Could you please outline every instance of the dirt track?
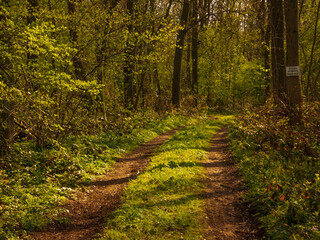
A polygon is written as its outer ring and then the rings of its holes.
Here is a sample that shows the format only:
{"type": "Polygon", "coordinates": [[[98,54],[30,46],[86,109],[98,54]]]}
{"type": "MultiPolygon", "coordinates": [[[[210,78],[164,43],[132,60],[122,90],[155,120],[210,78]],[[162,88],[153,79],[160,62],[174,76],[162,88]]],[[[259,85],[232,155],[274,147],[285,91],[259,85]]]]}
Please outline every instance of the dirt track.
{"type": "MultiPolygon", "coordinates": [[[[103,230],[104,224],[104,219],[119,206],[123,191],[128,182],[144,169],[149,159],[159,146],[165,142],[168,138],[174,134],[177,130],[173,130],[161,135],[131,152],[123,158],[118,160],[114,167],[114,171],[95,180],[92,185],[86,192],[80,192],[76,195],[75,200],[69,200],[64,207],[70,212],[66,216],[71,222],[67,224],[52,224],[45,231],[36,233],[32,236],[37,240],[60,240],[64,239],[71,240],[84,240],[93,239],[95,235],[103,230]]],[[[207,221],[210,227],[207,231],[205,239],[210,240],[221,240],[262,239],[257,227],[256,223],[250,215],[247,205],[243,202],[242,197],[245,192],[234,160],[228,152],[227,143],[227,131],[225,127],[211,139],[211,147],[208,152],[208,159],[203,164],[207,172],[207,178],[206,183],[207,189],[203,196],[206,200],[206,205],[207,221]]]]}
{"type": "Polygon", "coordinates": [[[114,166],[114,171],[95,180],[89,188],[84,192],[79,192],[75,197],[76,200],[69,200],[64,207],[70,212],[65,217],[71,221],[67,224],[60,224],[56,223],[51,225],[44,231],[35,233],[32,237],[37,240],[85,240],[92,239],[98,233],[102,231],[105,217],[117,208],[120,202],[123,191],[128,182],[144,169],[149,159],[158,147],[165,142],[168,138],[174,134],[177,130],[171,130],[142,145],[128,154],[124,157],[118,160],[114,166]]]}
{"type": "Polygon", "coordinates": [[[206,183],[207,189],[205,194],[207,219],[210,227],[207,232],[206,237],[207,240],[237,240],[248,239],[252,240],[257,239],[262,239],[261,235],[256,224],[249,211],[248,207],[244,202],[242,197],[245,192],[241,179],[238,173],[238,169],[235,164],[235,160],[228,151],[227,138],[227,128],[223,128],[211,139],[211,146],[208,152],[208,159],[203,165],[207,171],[207,176],[206,183]]]}

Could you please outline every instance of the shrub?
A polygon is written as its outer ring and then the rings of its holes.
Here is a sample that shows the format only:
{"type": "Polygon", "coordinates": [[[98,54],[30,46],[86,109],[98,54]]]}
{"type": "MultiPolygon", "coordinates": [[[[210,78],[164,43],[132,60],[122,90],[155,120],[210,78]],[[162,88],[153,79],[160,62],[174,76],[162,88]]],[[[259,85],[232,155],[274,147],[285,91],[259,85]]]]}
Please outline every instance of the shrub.
{"type": "Polygon", "coordinates": [[[230,136],[233,150],[240,161],[242,173],[249,188],[246,199],[251,202],[258,212],[262,225],[271,239],[306,239],[320,237],[320,186],[319,182],[320,166],[319,154],[320,150],[320,103],[307,103],[302,106],[302,119],[300,123],[292,124],[281,109],[269,102],[265,106],[252,112],[248,111],[239,119],[230,136]]]}

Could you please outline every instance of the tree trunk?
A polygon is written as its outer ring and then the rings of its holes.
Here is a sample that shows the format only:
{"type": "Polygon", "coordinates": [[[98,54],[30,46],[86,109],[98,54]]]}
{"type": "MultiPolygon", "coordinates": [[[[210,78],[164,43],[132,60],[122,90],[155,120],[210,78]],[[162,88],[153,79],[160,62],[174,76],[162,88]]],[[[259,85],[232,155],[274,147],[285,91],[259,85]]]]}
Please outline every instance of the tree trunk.
{"type": "Polygon", "coordinates": [[[306,94],[306,98],[308,102],[311,94],[311,97],[315,97],[314,96],[315,89],[312,89],[311,86],[311,74],[312,70],[313,60],[314,51],[317,39],[317,32],[319,16],[320,6],[320,1],[318,4],[316,16],[315,22],[314,35],[312,47],[310,56],[310,60],[308,68],[307,83],[306,94]]]}
{"type": "MultiPolygon", "coordinates": [[[[97,31],[100,31],[104,33],[100,44],[99,45],[99,41],[97,41],[98,43],[96,49],[96,63],[98,67],[97,74],[98,83],[102,85],[104,85],[105,81],[104,80],[104,74],[105,74],[104,70],[106,59],[106,52],[108,47],[107,44],[106,40],[108,35],[108,26],[109,22],[107,22],[101,27],[99,23],[95,26],[97,31]]],[[[99,95],[100,95],[100,99],[101,103],[97,110],[100,110],[103,115],[103,120],[107,123],[106,99],[105,98],[106,92],[105,85],[102,90],[99,95]]],[[[119,1],[120,0],[114,0],[110,3],[111,2],[107,0],[103,0],[103,5],[104,11],[106,11],[110,13],[117,5],[119,1]]]]}
{"type": "Polygon", "coordinates": [[[36,17],[37,9],[39,6],[39,0],[28,0],[28,9],[27,24],[29,25],[34,22],[36,21],[36,17]]]}
{"type": "MultiPolygon", "coordinates": [[[[28,0],[28,10],[27,21],[27,25],[32,27],[33,26],[32,24],[36,21],[37,17],[37,13],[39,5],[39,0],[28,0]]],[[[34,68],[34,66],[33,64],[38,57],[36,54],[33,54],[28,51],[27,54],[27,61],[29,66],[30,64],[30,72],[33,72],[34,68]]],[[[37,90],[38,86],[35,86],[35,84],[31,82],[29,82],[30,91],[31,90],[37,90]]]]}
{"type": "Polygon", "coordinates": [[[264,42],[264,46],[262,52],[262,53],[264,60],[265,76],[265,80],[266,88],[264,93],[265,99],[269,98],[271,90],[270,89],[271,85],[270,66],[270,52],[269,48],[270,44],[270,25],[268,21],[269,17],[270,17],[268,9],[266,0],[261,0],[259,13],[261,34],[261,41],[264,42]]]}
{"type": "MultiPolygon", "coordinates": [[[[286,27],[286,38],[287,52],[286,56],[287,66],[299,66],[299,50],[298,27],[298,0],[285,0],[285,5],[286,27]]],[[[296,107],[300,106],[302,102],[301,83],[299,73],[295,76],[287,76],[287,83],[288,101],[290,109],[291,110],[295,111],[296,107]]]]}
{"type": "Polygon", "coordinates": [[[186,84],[188,88],[188,91],[190,88],[192,93],[192,73],[191,71],[192,67],[191,56],[191,52],[192,38],[187,38],[186,55],[186,84]]]}
{"type": "MultiPolygon", "coordinates": [[[[5,155],[11,151],[14,140],[15,129],[14,120],[14,111],[15,113],[14,103],[11,99],[11,97],[1,96],[0,101],[0,157],[5,155]]],[[[0,61],[0,66],[1,64],[0,71],[1,81],[9,87],[13,86],[15,81],[12,71],[13,64],[10,59],[2,55],[0,61]]],[[[10,34],[7,34],[7,31],[2,30],[0,33],[0,38],[5,45],[8,46],[12,43],[12,38],[10,34]]],[[[7,16],[4,14],[0,14],[0,23],[5,30],[7,26],[7,16]]],[[[8,7],[8,3],[2,3],[3,7],[8,7]]]]}
{"type": "MultiPolygon", "coordinates": [[[[121,0],[112,0],[111,3],[110,9],[111,11],[117,6],[120,1],[121,0]]],[[[105,0],[105,3],[109,2],[107,1],[109,0],[105,0]]]]}
{"type": "Polygon", "coordinates": [[[198,32],[199,28],[198,19],[198,1],[196,0],[193,1],[192,18],[195,23],[192,30],[192,93],[193,95],[197,95],[198,93],[198,32]]]}
{"type": "MultiPolygon", "coordinates": [[[[11,148],[12,148],[14,141],[15,128],[14,119],[14,109],[9,102],[5,101],[3,102],[4,108],[3,106],[4,111],[1,113],[0,111],[0,119],[3,121],[0,126],[0,133],[4,134],[0,137],[0,157],[5,155],[6,153],[10,153],[11,148]]],[[[2,108],[1,104],[0,107],[2,108]]]]}
{"type": "Polygon", "coordinates": [[[286,87],[285,68],[284,55],[284,30],[283,13],[283,9],[282,0],[269,0],[270,21],[271,33],[271,61],[273,90],[273,94],[275,99],[278,104],[286,104],[287,100],[286,87]]]}
{"type": "MultiPolygon", "coordinates": [[[[127,44],[125,51],[125,60],[123,72],[124,72],[124,92],[125,108],[130,109],[132,108],[134,103],[133,100],[133,87],[134,67],[133,59],[134,57],[134,47],[132,43],[131,44],[130,39],[128,39],[127,44]]],[[[131,19],[130,23],[128,25],[128,29],[130,35],[133,31],[133,27],[132,20],[133,22],[134,4],[134,0],[127,0],[127,9],[129,16],[131,19]]]]}
{"type": "MultiPolygon", "coordinates": [[[[74,21],[70,21],[69,31],[70,39],[73,44],[78,51],[74,57],[72,59],[74,67],[74,70],[76,78],[81,80],[85,80],[85,74],[84,70],[83,63],[79,55],[79,50],[77,45],[78,37],[77,29],[76,28],[75,23],[74,21]]],[[[68,0],[68,13],[70,16],[74,16],[76,12],[76,5],[75,0],[68,0]]]]}
{"type": "Polygon", "coordinates": [[[176,107],[180,107],[180,89],[181,75],[181,71],[182,59],[184,42],[185,36],[187,32],[186,26],[188,21],[189,12],[190,4],[189,0],[184,0],[182,12],[180,20],[180,24],[184,28],[178,31],[176,46],[174,60],[173,78],[172,81],[172,105],[176,107]]]}

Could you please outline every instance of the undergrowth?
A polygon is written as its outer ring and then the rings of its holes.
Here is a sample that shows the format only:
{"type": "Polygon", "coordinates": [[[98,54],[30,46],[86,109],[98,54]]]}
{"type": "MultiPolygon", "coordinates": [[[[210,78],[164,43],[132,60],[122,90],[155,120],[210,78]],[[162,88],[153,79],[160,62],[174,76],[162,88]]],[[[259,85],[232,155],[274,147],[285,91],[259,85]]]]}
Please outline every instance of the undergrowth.
{"type": "Polygon", "coordinates": [[[98,135],[86,135],[68,138],[62,142],[54,142],[50,148],[38,150],[33,142],[24,142],[16,143],[10,156],[0,159],[0,240],[11,239],[27,238],[27,232],[43,227],[52,220],[65,221],[64,219],[59,219],[59,214],[64,210],[59,206],[77,187],[87,185],[91,182],[91,178],[98,174],[102,174],[111,169],[116,158],[138,145],[172,128],[191,123],[186,117],[179,115],[169,115],[160,119],[156,119],[146,116],[137,115],[126,119],[121,123],[110,124],[110,128],[105,133],[98,135]]]}
{"type": "Polygon", "coordinates": [[[230,137],[235,154],[240,161],[242,173],[249,188],[247,199],[255,208],[260,218],[261,224],[265,229],[269,239],[281,240],[292,239],[320,239],[320,157],[320,103],[305,104],[302,108],[302,122],[293,124],[279,108],[268,102],[264,107],[253,112],[248,112],[240,118],[230,137]]]}
{"type": "Polygon", "coordinates": [[[206,149],[208,149],[210,139],[228,117],[223,117],[219,120],[201,121],[180,131],[172,137],[163,145],[159,148],[157,153],[151,160],[145,172],[141,174],[134,180],[130,182],[126,189],[124,194],[121,208],[117,210],[107,219],[105,232],[100,235],[100,239],[109,240],[128,239],[126,240],[141,239],[188,239],[192,240],[201,239],[206,227],[205,222],[204,202],[202,195],[204,188],[204,170],[200,163],[206,158],[206,149]]]}

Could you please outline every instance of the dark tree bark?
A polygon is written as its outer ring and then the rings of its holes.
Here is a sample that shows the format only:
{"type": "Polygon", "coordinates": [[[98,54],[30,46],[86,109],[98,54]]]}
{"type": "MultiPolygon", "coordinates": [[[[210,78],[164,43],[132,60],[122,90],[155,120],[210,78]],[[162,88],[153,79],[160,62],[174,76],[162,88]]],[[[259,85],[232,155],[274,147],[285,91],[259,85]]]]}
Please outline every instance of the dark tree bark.
{"type": "Polygon", "coordinates": [[[192,93],[192,69],[191,52],[192,38],[187,38],[186,55],[186,84],[188,88],[189,89],[190,89],[192,93]]]}
{"type": "Polygon", "coordinates": [[[258,16],[259,22],[259,26],[261,34],[261,40],[264,44],[263,48],[262,49],[262,56],[264,60],[264,67],[266,71],[265,74],[265,79],[266,87],[264,95],[265,95],[265,99],[269,98],[271,93],[271,89],[270,89],[272,82],[271,84],[270,65],[270,49],[269,51],[270,45],[270,25],[269,20],[270,16],[269,14],[267,0],[260,0],[258,16]]]}
{"type": "MultiPolygon", "coordinates": [[[[32,24],[36,21],[37,17],[37,13],[39,5],[39,0],[28,0],[28,10],[27,21],[27,25],[32,26],[32,24]]],[[[28,51],[27,56],[27,61],[30,63],[32,63],[38,56],[34,54],[30,54],[28,51]]],[[[34,87],[33,85],[32,88],[34,87]]]]}
{"type": "MultiPolygon", "coordinates": [[[[76,78],[81,80],[85,80],[86,77],[82,60],[79,55],[79,50],[77,45],[78,39],[78,35],[77,30],[75,24],[75,22],[71,21],[70,22],[69,31],[70,39],[73,44],[78,50],[78,51],[72,60],[73,62],[75,74],[76,78]]],[[[68,14],[71,16],[75,15],[76,11],[76,4],[75,0],[68,0],[68,14]]]]}
{"type": "MultiPolygon", "coordinates": [[[[157,94],[157,100],[155,104],[155,108],[157,112],[161,112],[165,110],[165,107],[169,104],[167,104],[163,95],[164,91],[163,91],[161,86],[158,68],[157,64],[154,64],[152,70],[153,68],[153,73],[152,75],[153,81],[155,85],[157,94]]],[[[163,21],[160,23],[158,28],[156,29],[154,24],[153,30],[153,34],[155,35],[158,34],[163,27],[164,25],[163,23],[169,18],[173,2],[173,0],[169,0],[166,10],[165,14],[162,18],[163,21]]],[[[151,1],[151,5],[154,9],[156,5],[156,1],[154,0],[151,1]]]]}
{"type": "MultiPolygon", "coordinates": [[[[120,1],[121,0],[112,0],[111,3],[110,10],[112,10],[117,7],[117,6],[120,1]]],[[[105,0],[105,2],[107,2],[109,1],[105,0]]]]}
{"type": "Polygon", "coordinates": [[[269,0],[270,19],[269,19],[271,31],[271,63],[273,90],[273,94],[276,102],[281,103],[286,103],[287,96],[286,91],[285,63],[284,60],[284,28],[283,13],[283,9],[282,0],[269,0]]]}
{"type": "Polygon", "coordinates": [[[185,36],[187,32],[186,26],[188,21],[190,2],[189,0],[184,0],[181,17],[180,20],[180,24],[184,28],[178,31],[174,61],[173,75],[172,84],[172,105],[176,107],[180,107],[180,93],[181,71],[182,59],[184,43],[185,36]]]}
{"type": "MultiPolygon", "coordinates": [[[[27,23],[30,27],[34,27],[35,23],[37,19],[37,15],[39,6],[39,0],[28,0],[28,10],[27,23]]],[[[34,65],[38,57],[37,55],[29,52],[27,54],[27,58],[28,66],[30,66],[29,72],[33,72],[35,70],[34,65]]],[[[39,88],[39,84],[38,84],[31,80],[32,81],[28,81],[30,91],[35,91],[39,88]]],[[[42,145],[43,139],[41,136],[41,134],[37,134],[36,142],[38,147],[42,145]]],[[[10,115],[9,119],[13,122],[14,122],[14,112],[12,109],[10,115]]],[[[41,129],[41,124],[37,124],[36,128],[38,133],[40,133],[41,129]]],[[[14,123],[9,124],[13,127],[15,126],[14,123]]],[[[13,129],[10,131],[14,131],[14,127],[13,129]]]]}
{"type": "Polygon", "coordinates": [[[0,107],[5,109],[3,110],[5,111],[0,112],[0,118],[2,122],[0,126],[0,135],[1,133],[0,140],[0,157],[5,155],[6,153],[10,153],[10,151],[14,142],[15,127],[14,120],[13,106],[10,105],[13,105],[7,102],[1,103],[0,101],[0,107]]]}
{"type": "Polygon", "coordinates": [[[27,24],[29,25],[34,22],[36,21],[37,15],[36,17],[37,9],[39,6],[39,0],[28,0],[28,9],[27,24]]]}
{"type": "MultiPolygon", "coordinates": [[[[0,124],[0,156],[11,152],[14,141],[14,137],[16,133],[17,129],[14,122],[16,109],[16,105],[14,101],[12,101],[11,97],[8,98],[4,97],[0,102],[0,120],[2,121],[0,124]]],[[[1,69],[0,75],[2,75],[1,80],[9,87],[13,87],[16,81],[14,72],[12,70],[14,63],[9,58],[2,56],[0,61],[1,69]]],[[[35,21],[36,21],[36,14],[39,4],[38,0],[34,0],[32,1],[28,1],[28,10],[27,23],[28,25],[35,21]]],[[[6,33],[6,31],[1,32],[0,37],[3,42],[4,43],[9,46],[12,44],[12,35],[6,33]]],[[[1,24],[6,30],[7,24],[7,14],[1,14],[0,21],[3,21],[3,25],[1,24]]],[[[27,60],[28,62],[37,57],[28,53],[27,56],[27,60]]],[[[9,1],[2,3],[5,7],[9,7],[9,1]]],[[[32,84],[28,82],[31,85],[32,84]]]]}
{"type": "MultiPolygon", "coordinates": [[[[286,45],[287,49],[286,54],[286,66],[299,66],[299,49],[298,26],[298,0],[285,0],[285,6],[286,28],[286,45]]],[[[300,80],[300,76],[287,76],[287,84],[288,102],[291,109],[292,110],[301,105],[302,101],[301,84],[300,80]]]]}
{"type": "MultiPolygon", "coordinates": [[[[131,44],[130,39],[127,41],[127,45],[125,51],[125,60],[123,72],[124,72],[124,92],[125,108],[129,109],[133,107],[134,102],[133,101],[133,87],[134,69],[134,65],[133,61],[134,55],[134,47],[132,43],[131,44]]],[[[133,32],[133,23],[132,25],[134,10],[134,0],[127,0],[127,11],[131,19],[131,20],[127,27],[130,34],[133,32]]]]}
{"type": "Polygon", "coordinates": [[[320,1],[318,4],[316,16],[315,22],[314,35],[311,51],[309,63],[308,70],[307,81],[306,94],[306,98],[308,102],[310,99],[310,94],[312,98],[314,95],[315,89],[313,88],[312,90],[311,85],[311,75],[313,63],[313,59],[315,47],[317,39],[317,33],[319,16],[320,6],[320,1]]]}
{"type": "Polygon", "coordinates": [[[192,5],[193,6],[192,11],[192,18],[195,23],[195,24],[192,29],[192,94],[197,95],[198,93],[198,33],[199,29],[198,16],[198,0],[193,0],[192,5]]]}
{"type": "MultiPolygon", "coordinates": [[[[95,26],[97,31],[99,31],[103,32],[103,36],[101,40],[100,39],[101,43],[98,41],[96,49],[96,58],[97,64],[95,68],[93,69],[97,69],[97,75],[98,83],[100,84],[104,84],[104,68],[106,60],[106,55],[107,47],[108,49],[106,38],[107,40],[108,30],[108,21],[101,25],[99,23],[95,26]]],[[[102,112],[104,121],[107,122],[107,113],[106,106],[105,95],[104,91],[101,91],[100,96],[101,105],[98,109],[102,112]]],[[[110,4],[110,0],[104,0],[102,5],[105,11],[109,12],[109,13],[113,11],[113,10],[118,4],[120,0],[112,0],[110,4]]]]}

